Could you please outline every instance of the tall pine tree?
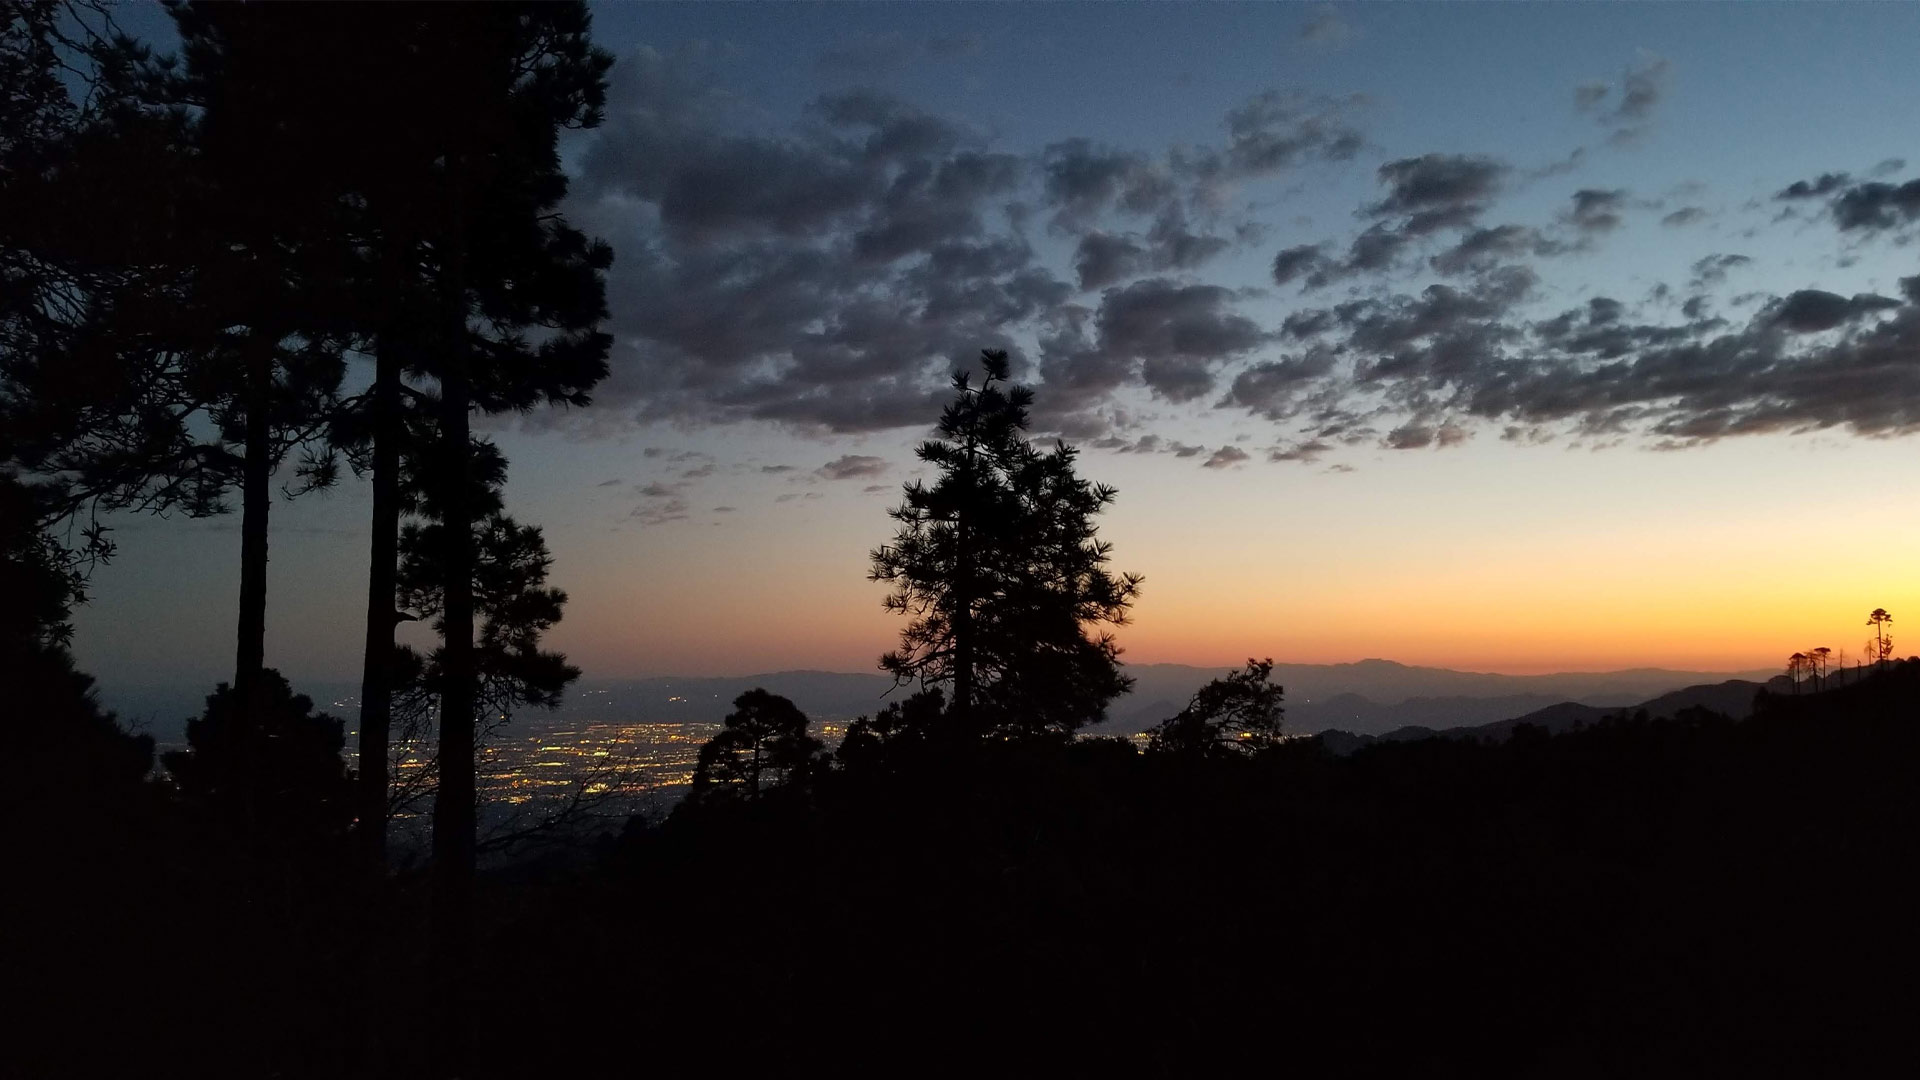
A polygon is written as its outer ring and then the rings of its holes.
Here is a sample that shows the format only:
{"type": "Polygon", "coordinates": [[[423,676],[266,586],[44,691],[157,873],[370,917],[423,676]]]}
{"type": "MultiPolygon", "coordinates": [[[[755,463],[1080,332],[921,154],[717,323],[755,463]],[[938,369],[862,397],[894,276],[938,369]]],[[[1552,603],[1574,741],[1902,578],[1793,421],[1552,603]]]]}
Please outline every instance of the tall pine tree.
{"type": "Polygon", "coordinates": [[[1093,518],[1116,497],[1113,489],[1083,480],[1074,473],[1075,450],[1061,442],[1041,453],[1025,437],[1032,391],[1009,384],[1006,353],[985,351],[978,386],[966,372],[954,376],[955,397],[940,417],[939,437],[920,445],[916,454],[939,472],[932,486],[913,480],[891,516],[901,524],[893,542],[872,551],[870,578],[893,586],[885,607],[910,618],[898,649],[883,656],[881,666],[899,681],[950,687],[949,729],[965,739],[1059,737],[1102,718],[1106,704],[1129,686],[1112,635],[1097,627],[1124,624],[1142,580],[1138,575],[1107,572],[1110,544],[1097,538],[1093,518]]]}

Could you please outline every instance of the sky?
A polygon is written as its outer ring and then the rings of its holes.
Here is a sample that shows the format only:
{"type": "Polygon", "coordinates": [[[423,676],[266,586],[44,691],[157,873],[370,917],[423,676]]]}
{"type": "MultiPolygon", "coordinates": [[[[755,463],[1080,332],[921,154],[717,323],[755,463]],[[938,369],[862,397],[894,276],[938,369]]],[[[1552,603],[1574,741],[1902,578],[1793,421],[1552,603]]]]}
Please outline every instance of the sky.
{"type": "MultiPolygon", "coordinates": [[[[1120,491],[1100,525],[1118,569],[1146,576],[1132,624],[1118,631],[1127,661],[1230,666],[1251,655],[1304,663],[1379,658],[1473,670],[1758,669],[1816,644],[1858,655],[1869,610],[1916,611],[1920,445],[1920,152],[1910,111],[1920,96],[1920,5],[973,5],[595,5],[595,40],[615,55],[605,124],[568,139],[569,218],[610,242],[611,374],[590,408],[484,421],[511,461],[508,509],[544,529],[569,606],[548,641],[595,677],[871,669],[899,632],[866,568],[955,369],[998,347],[1036,392],[1035,435],[1080,446],[1080,473],[1120,491]]],[[[230,670],[238,583],[236,514],[205,520],[115,518],[119,556],[95,572],[75,651],[108,684],[212,683],[230,670]]],[[[369,494],[353,479],[274,508],[267,659],[297,681],[358,676],[369,494]]],[[[166,48],[165,17],[134,7],[123,21],[166,48]]]]}

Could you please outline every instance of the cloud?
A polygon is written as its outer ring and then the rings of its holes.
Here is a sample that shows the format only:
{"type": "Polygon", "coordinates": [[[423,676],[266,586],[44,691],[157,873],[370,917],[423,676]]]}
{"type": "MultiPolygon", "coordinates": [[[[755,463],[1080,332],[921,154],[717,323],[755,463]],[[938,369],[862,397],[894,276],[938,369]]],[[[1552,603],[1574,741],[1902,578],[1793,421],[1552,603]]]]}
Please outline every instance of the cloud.
{"type": "Polygon", "coordinates": [[[1503,163],[1483,156],[1431,153],[1418,157],[1401,159],[1384,164],[1378,168],[1378,179],[1389,186],[1389,194],[1367,211],[1374,216],[1432,213],[1438,211],[1458,212],[1479,206],[1499,193],[1504,178],[1511,169],[1503,163]]]}
{"type": "Polygon", "coordinates": [[[1841,230],[1877,231],[1891,229],[1911,223],[1920,218],[1920,178],[1897,185],[1877,181],[1858,184],[1837,196],[1830,207],[1836,223],[1841,230]]]}
{"type": "Polygon", "coordinates": [[[1521,254],[1545,257],[1559,254],[1567,250],[1566,245],[1548,238],[1537,229],[1515,224],[1505,224],[1476,230],[1465,235],[1454,245],[1431,258],[1428,265],[1437,272],[1448,275],[1482,272],[1510,262],[1521,254]]]}
{"type": "Polygon", "coordinates": [[[1081,290],[1093,290],[1150,272],[1195,268],[1227,249],[1231,243],[1220,237],[1192,233],[1187,229],[1184,217],[1176,211],[1165,212],[1143,240],[1092,229],[1082,236],[1076,251],[1075,270],[1081,290]]]}
{"type": "Polygon", "coordinates": [[[992,151],[973,130],[871,89],[824,95],[789,134],[754,132],[698,69],[698,57],[642,50],[613,69],[607,120],[586,149],[569,216],[612,241],[621,254],[609,276],[614,375],[596,391],[595,423],[620,419],[719,422],[760,419],[811,431],[863,431],[920,424],[937,409],[945,376],[986,347],[1020,348],[1010,334],[1065,301],[1072,289],[1039,265],[1005,208],[1029,177],[1022,158],[992,151]]]}
{"type": "Polygon", "coordinates": [[[1234,295],[1222,286],[1182,285],[1157,277],[1105,293],[1096,323],[1102,353],[1115,360],[1140,363],[1140,379],[1157,394],[1173,402],[1189,401],[1212,390],[1212,368],[1263,343],[1267,337],[1254,322],[1228,309],[1234,295]]]}
{"type": "Polygon", "coordinates": [[[1572,194],[1573,206],[1567,219],[1580,231],[1588,233],[1610,232],[1622,223],[1621,210],[1625,207],[1628,193],[1623,189],[1581,189],[1572,194]]]}
{"type": "Polygon", "coordinates": [[[1250,455],[1237,447],[1223,446],[1216,450],[1202,464],[1202,468],[1223,469],[1248,461],[1250,455]]]}
{"type": "Polygon", "coordinates": [[[1273,463],[1294,461],[1308,463],[1313,463],[1322,455],[1334,449],[1332,445],[1318,439],[1310,439],[1287,445],[1274,447],[1268,451],[1268,460],[1273,463]]]}
{"type": "Polygon", "coordinates": [[[634,508],[629,517],[643,525],[652,526],[662,525],[675,521],[687,520],[689,512],[689,505],[684,499],[676,496],[668,496],[652,499],[634,508]]]}
{"type": "Polygon", "coordinates": [[[1643,50],[1638,59],[1628,66],[1616,84],[1590,83],[1575,89],[1575,105],[1582,111],[1593,112],[1601,125],[1611,129],[1609,141],[1617,145],[1630,143],[1642,136],[1649,127],[1657,107],[1664,97],[1671,66],[1668,59],[1643,50]],[[1598,108],[1607,100],[1615,103],[1611,109],[1598,108]]]}
{"type": "Polygon", "coordinates": [[[1316,345],[1303,352],[1276,360],[1253,364],[1235,376],[1226,395],[1217,403],[1217,407],[1239,407],[1274,421],[1298,415],[1306,392],[1312,386],[1335,372],[1338,351],[1325,345],[1316,345]]]}
{"type": "Polygon", "coordinates": [[[1809,333],[1830,330],[1867,315],[1900,307],[1900,301],[1872,294],[1858,294],[1850,298],[1819,290],[1800,290],[1791,294],[1770,307],[1764,316],[1773,324],[1794,333],[1809,333]]]}
{"type": "Polygon", "coordinates": [[[1695,224],[1708,218],[1710,214],[1704,209],[1697,206],[1687,206],[1675,210],[1661,217],[1661,224],[1666,227],[1673,228],[1679,228],[1695,224]]]}
{"type": "Polygon", "coordinates": [[[1811,181],[1805,180],[1797,181],[1789,185],[1774,196],[1778,200],[1795,200],[1820,197],[1824,197],[1847,186],[1850,181],[1849,174],[1842,172],[1832,172],[1823,174],[1811,181]]]}
{"type": "Polygon", "coordinates": [[[1725,282],[1731,270],[1752,263],[1752,258],[1743,255],[1733,254],[1714,254],[1703,257],[1692,264],[1693,276],[1688,284],[1695,290],[1725,282]]]}
{"type": "Polygon", "coordinates": [[[816,475],[829,480],[841,480],[876,477],[885,473],[890,465],[881,457],[862,455],[845,455],[823,465],[816,471],[816,475]]]}
{"type": "MultiPolygon", "coordinates": [[[[1920,179],[1895,184],[1878,181],[1855,182],[1846,172],[1826,172],[1811,180],[1796,181],[1775,194],[1774,199],[1782,201],[1828,200],[1827,212],[1839,230],[1870,233],[1896,229],[1920,220],[1920,179]]],[[[1895,158],[1881,162],[1873,171],[1875,175],[1886,175],[1904,168],[1905,161],[1895,158]]]]}
{"type": "Polygon", "coordinates": [[[618,478],[614,478],[597,483],[595,486],[600,488],[617,486],[624,482],[618,478]]]}
{"type": "Polygon", "coordinates": [[[1612,115],[1616,122],[1638,123],[1649,119],[1663,96],[1670,63],[1666,58],[1650,53],[1643,53],[1639,60],[1628,68],[1622,79],[1619,103],[1612,115]]]}
{"type": "Polygon", "coordinates": [[[1275,256],[1271,268],[1272,277],[1276,284],[1285,285],[1299,278],[1324,261],[1320,245],[1314,244],[1283,249],[1275,256]]]}
{"type": "MultiPolygon", "coordinates": [[[[922,425],[942,405],[947,377],[989,347],[1009,350],[1018,371],[1050,370],[1068,380],[1048,387],[1046,420],[1062,433],[1102,433],[1112,420],[1101,403],[1130,386],[1177,398],[1207,391],[1210,367],[1235,351],[1208,354],[1207,336],[1247,340],[1252,323],[1230,319],[1231,297],[1213,301],[1216,327],[1193,309],[1167,322],[1184,345],[1135,346],[1125,298],[1108,301],[1103,291],[1193,272],[1260,234],[1262,225],[1231,206],[1235,186],[1311,163],[1348,160],[1364,143],[1352,121],[1364,100],[1275,92],[1253,95],[1227,111],[1219,138],[1151,153],[1068,136],[1033,154],[1003,153],[990,133],[872,88],[840,89],[814,99],[791,126],[772,127],[714,76],[700,47],[669,53],[641,47],[612,68],[606,122],[587,138],[566,213],[620,253],[608,277],[612,371],[589,414],[543,414],[526,422],[611,432],[629,424],[768,422],[810,434],[855,433],[922,425]],[[1028,227],[1036,219],[1071,239],[1065,281],[1029,240],[1028,227]],[[1102,299],[1079,305],[1075,292],[1100,292],[1102,299]]],[[[869,35],[839,43],[823,63],[850,70],[886,54],[965,53],[974,43],[869,35]]]]}

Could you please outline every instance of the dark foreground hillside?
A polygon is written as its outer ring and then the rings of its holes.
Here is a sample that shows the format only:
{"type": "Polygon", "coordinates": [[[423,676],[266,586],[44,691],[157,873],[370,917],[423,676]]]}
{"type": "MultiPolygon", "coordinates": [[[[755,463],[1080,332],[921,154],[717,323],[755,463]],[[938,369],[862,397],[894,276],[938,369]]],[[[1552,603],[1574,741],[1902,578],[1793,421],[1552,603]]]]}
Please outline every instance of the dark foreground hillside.
{"type": "MultiPolygon", "coordinates": [[[[1524,727],[1499,746],[1452,740],[1379,745],[1340,759],[1300,742],[1264,758],[1181,760],[1098,740],[824,781],[811,793],[684,814],[580,852],[493,875],[482,890],[483,935],[471,1007],[487,1076],[646,1071],[1035,1072],[1190,1075],[1239,1060],[1316,1075],[1414,1070],[1410,1075],[1864,1075],[1920,1065],[1913,1041],[1915,766],[1920,760],[1920,662],[1862,684],[1820,695],[1764,698],[1753,720],[1735,723],[1696,711],[1675,722],[1618,721],[1555,738],[1524,727]]],[[[325,852],[212,850],[204,835],[150,807],[115,807],[92,816],[64,859],[34,843],[7,913],[10,963],[32,1000],[17,1038],[29,1075],[76,1075],[136,1064],[163,1073],[263,1076],[422,1074],[421,888],[403,879],[373,898],[325,852]]]]}

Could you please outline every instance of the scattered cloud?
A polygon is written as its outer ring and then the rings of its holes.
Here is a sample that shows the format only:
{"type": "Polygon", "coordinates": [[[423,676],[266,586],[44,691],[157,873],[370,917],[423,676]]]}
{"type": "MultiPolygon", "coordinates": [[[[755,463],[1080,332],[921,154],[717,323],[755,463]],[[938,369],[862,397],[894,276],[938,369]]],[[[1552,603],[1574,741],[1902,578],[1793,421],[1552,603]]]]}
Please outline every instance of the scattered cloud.
{"type": "Polygon", "coordinates": [[[1703,257],[1692,264],[1693,276],[1690,281],[1690,287],[1696,290],[1723,283],[1732,270],[1752,263],[1752,258],[1737,254],[1713,254],[1703,257]]]}
{"type": "Polygon", "coordinates": [[[1568,215],[1569,222],[1577,229],[1586,233],[1603,233],[1618,228],[1622,221],[1621,211],[1625,208],[1628,194],[1624,189],[1580,189],[1572,195],[1573,206],[1568,215]]]}
{"type": "Polygon", "coordinates": [[[827,480],[844,480],[880,476],[888,470],[889,464],[884,458],[866,455],[846,455],[822,465],[815,474],[827,480]]]}

